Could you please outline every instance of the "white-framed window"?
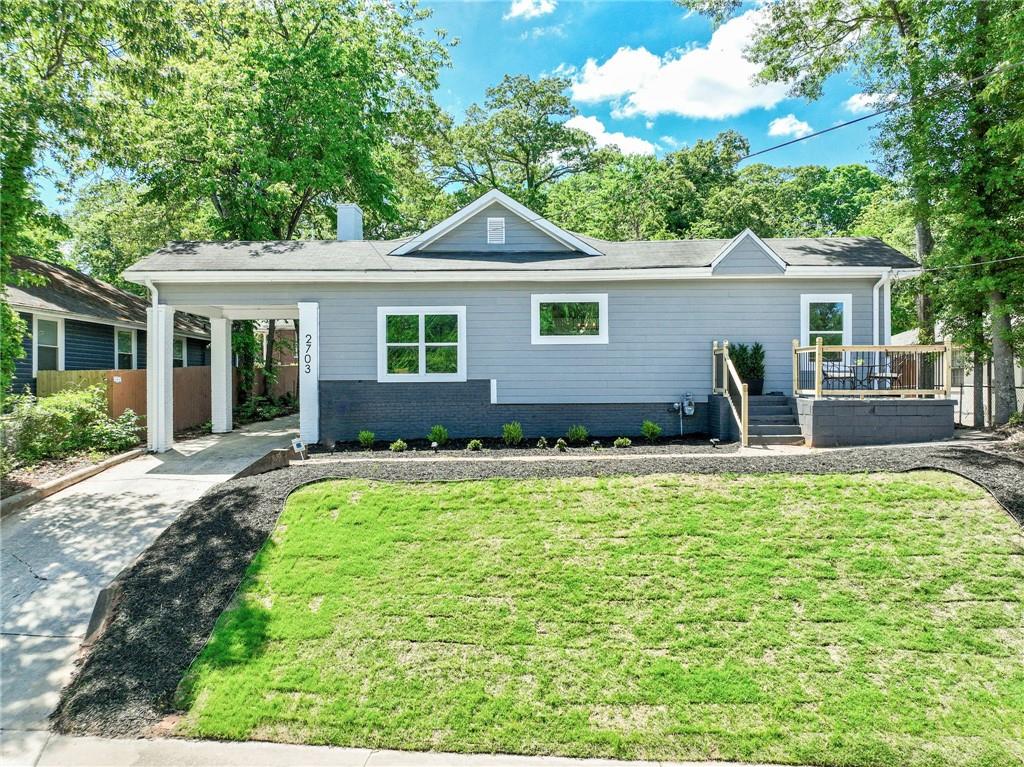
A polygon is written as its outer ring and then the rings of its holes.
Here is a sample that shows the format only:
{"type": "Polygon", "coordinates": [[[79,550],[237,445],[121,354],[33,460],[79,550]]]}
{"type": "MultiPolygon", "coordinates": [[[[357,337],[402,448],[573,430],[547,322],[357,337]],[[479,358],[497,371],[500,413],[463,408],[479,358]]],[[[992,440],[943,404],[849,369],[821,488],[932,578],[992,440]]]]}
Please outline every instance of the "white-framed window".
{"type": "Polygon", "coordinates": [[[466,306],[437,306],[433,307],[377,307],[378,337],[378,382],[448,381],[466,381],[466,306]]]}
{"type": "Polygon", "coordinates": [[[65,343],[64,338],[64,322],[63,318],[32,314],[32,368],[34,377],[41,370],[64,370],[65,366],[64,361],[65,343]]]}
{"type": "Polygon", "coordinates": [[[848,345],[852,343],[852,319],[853,303],[851,294],[802,294],[801,299],[801,345],[806,346],[816,345],[817,338],[821,338],[824,345],[848,345]]]}
{"type": "Polygon", "coordinates": [[[114,369],[121,370],[130,370],[136,368],[137,351],[136,330],[128,328],[115,327],[115,350],[114,369]]]}
{"type": "Polygon", "coordinates": [[[608,294],[533,294],[531,298],[531,340],[533,344],[608,344],[608,294]]]}
{"type": "Polygon", "coordinates": [[[492,244],[501,245],[505,244],[505,217],[487,217],[487,244],[492,244]]]}
{"type": "Polygon", "coordinates": [[[181,337],[174,337],[172,344],[173,353],[172,356],[172,365],[176,368],[188,366],[187,353],[187,343],[185,338],[181,337]]]}

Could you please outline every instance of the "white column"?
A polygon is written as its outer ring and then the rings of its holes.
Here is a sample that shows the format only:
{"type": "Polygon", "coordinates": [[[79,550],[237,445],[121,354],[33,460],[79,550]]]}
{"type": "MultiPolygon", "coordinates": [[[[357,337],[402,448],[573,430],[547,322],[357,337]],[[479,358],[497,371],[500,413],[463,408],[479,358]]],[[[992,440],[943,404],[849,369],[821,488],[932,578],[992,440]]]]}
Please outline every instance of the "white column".
{"type": "Polygon", "coordinates": [[[174,308],[169,306],[160,305],[147,309],[147,428],[149,449],[155,452],[165,452],[173,446],[173,326],[174,308]]]}
{"type": "Polygon", "coordinates": [[[299,322],[298,354],[299,362],[300,438],[305,442],[311,444],[319,441],[319,306],[317,302],[298,302],[299,322]]]}
{"type": "Polygon", "coordinates": [[[891,310],[891,278],[886,280],[883,290],[883,328],[882,332],[883,336],[882,343],[887,345],[891,343],[891,310]]]}
{"type": "Polygon", "coordinates": [[[212,431],[216,433],[230,432],[233,427],[233,396],[231,332],[231,323],[230,319],[211,318],[211,409],[212,431]]]}

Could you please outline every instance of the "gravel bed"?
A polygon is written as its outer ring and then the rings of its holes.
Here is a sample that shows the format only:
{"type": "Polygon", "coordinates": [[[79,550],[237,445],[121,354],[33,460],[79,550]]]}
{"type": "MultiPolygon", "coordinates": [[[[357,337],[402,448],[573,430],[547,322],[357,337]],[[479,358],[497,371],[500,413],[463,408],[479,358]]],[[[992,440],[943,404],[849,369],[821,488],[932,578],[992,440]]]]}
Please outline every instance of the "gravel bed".
{"type": "Polygon", "coordinates": [[[287,496],[298,486],[321,479],[357,477],[402,481],[452,480],[503,477],[539,478],[577,476],[638,475],[657,473],[818,473],[897,472],[934,468],[952,471],[985,487],[1017,522],[1024,525],[1024,462],[969,446],[946,445],[923,449],[891,448],[854,449],[798,454],[655,457],[604,461],[600,454],[580,455],[579,460],[405,462],[401,461],[314,463],[229,482],[219,485],[187,508],[137,561],[126,575],[123,593],[110,626],[85,657],[52,716],[53,729],[66,734],[136,737],[145,735],[173,710],[173,694],[187,667],[203,647],[217,619],[231,599],[247,567],[272,530],[287,496]]]}

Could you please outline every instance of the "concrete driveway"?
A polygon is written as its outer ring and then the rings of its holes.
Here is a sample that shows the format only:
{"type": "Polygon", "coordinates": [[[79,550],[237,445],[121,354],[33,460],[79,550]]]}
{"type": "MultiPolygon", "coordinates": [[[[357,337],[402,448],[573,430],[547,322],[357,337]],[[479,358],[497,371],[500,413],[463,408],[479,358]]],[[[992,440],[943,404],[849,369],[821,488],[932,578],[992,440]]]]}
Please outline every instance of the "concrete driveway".
{"type": "Polygon", "coordinates": [[[298,431],[298,415],[177,444],[171,452],[146,456],[118,465],[0,521],[0,755],[5,765],[34,764],[49,735],[47,717],[58,701],[60,689],[68,680],[98,592],[145,550],[188,504],[271,449],[286,446],[298,431]]]}

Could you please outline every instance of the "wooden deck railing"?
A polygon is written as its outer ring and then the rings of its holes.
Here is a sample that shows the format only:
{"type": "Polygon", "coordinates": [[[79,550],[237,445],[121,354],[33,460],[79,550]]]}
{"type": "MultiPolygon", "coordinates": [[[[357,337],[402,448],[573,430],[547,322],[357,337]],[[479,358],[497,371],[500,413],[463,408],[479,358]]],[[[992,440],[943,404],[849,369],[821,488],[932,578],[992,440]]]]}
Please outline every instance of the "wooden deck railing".
{"type": "Polygon", "coordinates": [[[819,337],[815,346],[801,346],[793,340],[793,392],[795,396],[832,397],[895,397],[950,396],[953,349],[951,341],[947,339],[944,344],[922,345],[824,345],[819,337]]]}
{"type": "Polygon", "coordinates": [[[733,416],[738,426],[741,438],[741,443],[745,448],[749,443],[749,402],[748,385],[741,380],[735,367],[729,356],[729,343],[726,339],[721,346],[714,340],[712,350],[713,393],[724,395],[729,404],[733,416]]]}

